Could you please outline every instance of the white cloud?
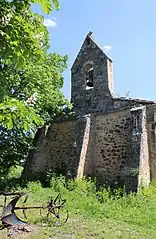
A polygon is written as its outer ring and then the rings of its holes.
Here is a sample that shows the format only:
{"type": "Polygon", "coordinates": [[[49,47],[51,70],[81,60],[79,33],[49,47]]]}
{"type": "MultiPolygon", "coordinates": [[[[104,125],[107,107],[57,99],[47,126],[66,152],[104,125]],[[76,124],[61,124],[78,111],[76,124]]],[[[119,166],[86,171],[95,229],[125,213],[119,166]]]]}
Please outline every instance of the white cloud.
{"type": "Polygon", "coordinates": [[[43,25],[47,27],[54,28],[57,26],[56,20],[52,19],[54,20],[50,19],[44,19],[43,24],[43,25]]]}
{"type": "Polygon", "coordinates": [[[101,48],[104,50],[108,51],[112,50],[112,46],[110,45],[105,45],[101,48]]]}
{"type": "Polygon", "coordinates": [[[53,17],[53,19],[56,23],[56,17],[53,17]]]}

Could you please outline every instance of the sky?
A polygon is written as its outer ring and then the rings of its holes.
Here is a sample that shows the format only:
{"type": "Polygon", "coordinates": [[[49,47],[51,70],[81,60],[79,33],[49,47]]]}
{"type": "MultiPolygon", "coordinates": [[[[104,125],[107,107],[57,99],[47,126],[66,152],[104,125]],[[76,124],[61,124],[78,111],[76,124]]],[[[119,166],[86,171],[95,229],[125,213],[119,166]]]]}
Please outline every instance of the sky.
{"type": "Polygon", "coordinates": [[[60,10],[58,11],[53,10],[49,15],[44,15],[39,5],[32,6],[32,10],[45,16],[45,23],[48,27],[48,30],[50,34],[50,51],[63,55],[68,55],[68,69],[64,73],[64,84],[63,91],[66,97],[70,100],[70,69],[83,42],[89,30],[93,32],[93,37],[98,44],[103,48],[105,52],[113,61],[114,80],[115,94],[118,96],[125,96],[128,92],[129,97],[151,100],[156,100],[156,0],[85,0],[60,0],[60,10]]]}

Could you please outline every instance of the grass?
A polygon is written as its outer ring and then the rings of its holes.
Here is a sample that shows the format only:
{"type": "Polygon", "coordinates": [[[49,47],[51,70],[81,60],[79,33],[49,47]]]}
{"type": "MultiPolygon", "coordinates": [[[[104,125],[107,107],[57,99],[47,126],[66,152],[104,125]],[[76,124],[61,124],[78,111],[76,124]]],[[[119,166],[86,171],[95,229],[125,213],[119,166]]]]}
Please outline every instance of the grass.
{"type": "MultiPolygon", "coordinates": [[[[95,184],[93,181],[81,180],[70,181],[66,187],[65,184],[65,179],[62,177],[58,178],[52,177],[49,188],[43,188],[40,183],[29,183],[25,189],[17,188],[17,190],[23,190],[29,192],[31,191],[26,205],[44,205],[48,200],[50,195],[56,195],[59,191],[67,201],[67,207],[69,211],[69,221],[64,225],[57,227],[48,226],[44,227],[41,226],[40,213],[36,210],[32,210],[27,213],[28,223],[35,225],[35,229],[26,235],[26,238],[35,239],[44,239],[42,238],[57,239],[65,238],[74,239],[93,239],[91,238],[100,239],[116,239],[120,238],[127,239],[152,239],[156,238],[155,228],[156,216],[156,183],[151,183],[150,187],[139,191],[136,195],[132,193],[128,195],[119,189],[112,193],[109,189],[101,188],[97,193],[95,184]],[[120,196],[122,192],[122,197],[120,196]]],[[[0,233],[0,238],[6,239],[6,230],[0,233]]],[[[21,233],[17,238],[24,238],[21,233]]]]}

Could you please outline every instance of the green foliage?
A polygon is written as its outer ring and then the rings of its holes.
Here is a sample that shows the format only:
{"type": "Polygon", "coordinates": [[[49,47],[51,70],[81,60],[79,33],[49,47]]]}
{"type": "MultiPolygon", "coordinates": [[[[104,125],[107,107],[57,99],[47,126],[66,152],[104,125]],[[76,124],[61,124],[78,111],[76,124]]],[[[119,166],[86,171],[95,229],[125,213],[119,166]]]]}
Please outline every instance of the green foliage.
{"type": "Polygon", "coordinates": [[[28,152],[32,146],[33,137],[37,127],[41,127],[45,123],[49,122],[54,117],[61,112],[64,106],[71,106],[64,96],[61,91],[63,84],[62,72],[66,66],[67,57],[62,57],[56,54],[49,53],[44,59],[40,59],[40,61],[29,63],[22,72],[9,67],[3,73],[7,80],[1,84],[3,88],[3,96],[1,96],[0,109],[0,117],[1,127],[0,138],[1,142],[0,146],[1,154],[0,158],[1,162],[0,167],[0,171],[6,173],[9,167],[17,163],[25,160],[28,152]]]}
{"type": "Polygon", "coordinates": [[[88,218],[93,219],[98,219],[109,218],[123,222],[127,222],[134,225],[138,225],[145,226],[152,229],[155,225],[156,215],[154,212],[155,208],[156,190],[156,185],[152,185],[148,188],[144,188],[137,193],[131,193],[129,194],[123,193],[123,190],[119,189],[112,192],[108,189],[102,188],[96,192],[96,186],[94,182],[90,180],[81,179],[71,180],[67,182],[69,183],[65,183],[65,179],[61,177],[62,178],[51,178],[51,186],[50,190],[56,194],[58,191],[62,193],[67,200],[69,210],[71,214],[84,215],[88,218]],[[98,196],[100,193],[103,198],[102,203],[98,196]],[[144,214],[146,210],[146,215],[144,214]]]}
{"type": "Polygon", "coordinates": [[[27,132],[29,130],[34,128],[36,123],[37,126],[38,125],[42,126],[43,122],[43,121],[41,118],[37,117],[37,115],[33,107],[28,107],[30,106],[25,105],[25,103],[15,98],[13,98],[9,97],[11,98],[6,98],[0,105],[0,121],[2,125],[2,127],[6,127],[9,131],[10,130],[16,127],[18,130],[22,129],[27,132]]]}
{"type": "MultiPolygon", "coordinates": [[[[28,61],[33,61],[42,58],[43,51],[47,50],[47,45],[43,44],[48,41],[48,34],[46,28],[42,23],[44,19],[43,17],[37,14],[33,14],[29,8],[31,6],[25,1],[14,1],[2,0],[0,3],[1,12],[0,15],[0,51],[1,63],[7,65],[13,64],[14,68],[23,69],[23,67],[27,65],[28,61]]],[[[1,77],[2,79],[2,74],[1,77]]]]}
{"type": "Polygon", "coordinates": [[[23,167],[19,166],[13,167],[15,166],[11,167],[9,170],[9,173],[7,177],[8,177],[8,179],[16,178],[20,178],[21,174],[23,170],[23,167]]]}
{"type": "Polygon", "coordinates": [[[60,7],[58,0],[51,0],[53,1],[47,0],[35,0],[31,2],[37,3],[42,5],[42,9],[46,14],[47,12],[47,14],[51,12],[53,8],[53,4],[55,7],[57,11],[58,9],[59,11],[60,7]]]}
{"type": "Polygon", "coordinates": [[[57,10],[59,7],[58,1],[40,0],[33,1],[25,0],[21,1],[17,0],[2,0],[0,3],[0,82],[0,139],[0,176],[5,175],[8,171],[10,167],[24,162],[29,150],[34,146],[32,144],[34,135],[37,129],[53,119],[58,114],[60,114],[65,107],[70,107],[69,103],[62,93],[63,81],[62,73],[67,66],[67,56],[61,56],[55,53],[49,53],[49,40],[47,28],[43,24],[43,17],[37,14],[33,14],[29,7],[31,3],[37,3],[42,4],[44,10],[48,12],[51,11],[52,1],[57,10]]]}

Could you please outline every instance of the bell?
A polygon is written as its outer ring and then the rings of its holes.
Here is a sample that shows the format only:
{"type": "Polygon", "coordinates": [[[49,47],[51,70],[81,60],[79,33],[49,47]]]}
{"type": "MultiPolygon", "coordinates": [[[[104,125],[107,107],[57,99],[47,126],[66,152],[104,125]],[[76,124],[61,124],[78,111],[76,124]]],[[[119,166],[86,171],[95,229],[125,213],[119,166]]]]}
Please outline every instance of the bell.
{"type": "Polygon", "coordinates": [[[93,82],[90,78],[86,83],[87,86],[89,87],[93,87],[93,82]]]}
{"type": "Polygon", "coordinates": [[[93,87],[93,69],[92,69],[87,73],[86,78],[86,85],[89,87],[93,87]]]}

